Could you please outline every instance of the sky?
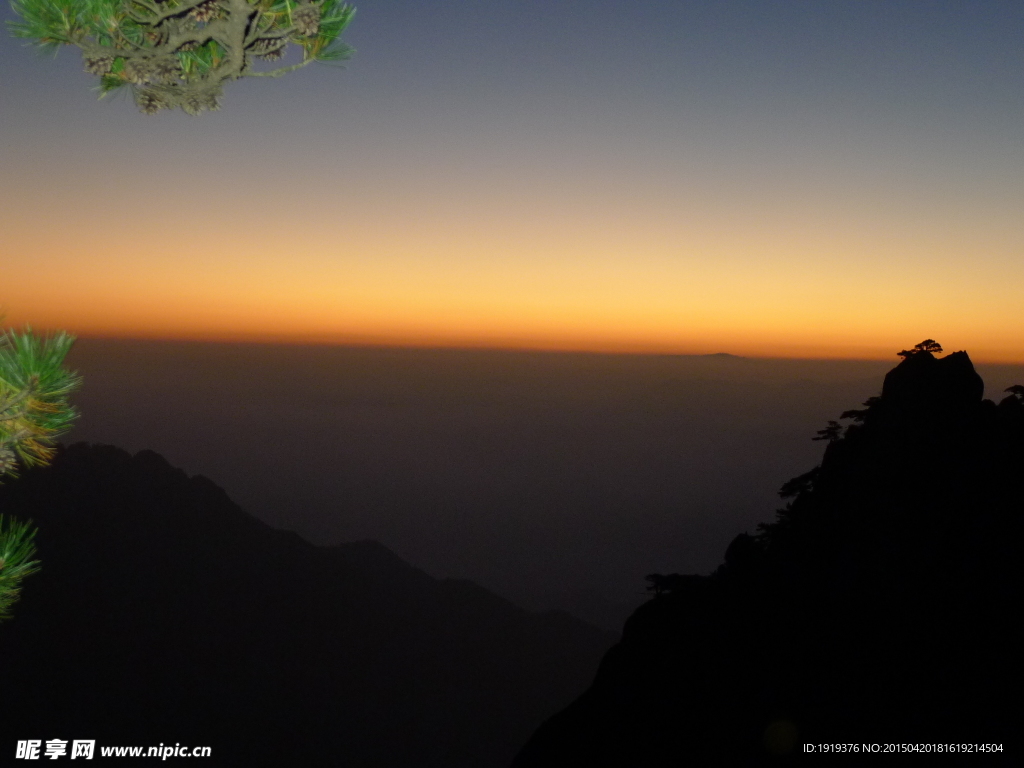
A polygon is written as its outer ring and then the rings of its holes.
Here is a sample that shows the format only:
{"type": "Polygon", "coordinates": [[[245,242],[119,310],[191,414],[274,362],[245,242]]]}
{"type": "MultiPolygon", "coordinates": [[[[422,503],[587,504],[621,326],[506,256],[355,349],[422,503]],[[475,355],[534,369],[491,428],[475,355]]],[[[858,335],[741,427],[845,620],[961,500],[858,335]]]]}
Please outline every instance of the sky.
{"type": "Polygon", "coordinates": [[[722,352],[751,356],[892,359],[893,351],[931,337],[982,362],[1024,363],[1024,45],[1024,4],[1007,0],[702,1],[670,0],[364,0],[344,38],[358,50],[345,70],[315,64],[279,79],[253,78],[229,84],[219,113],[140,115],[129,100],[97,99],[74,47],[46,59],[4,31],[0,43],[0,301],[8,324],[68,330],[82,337],[516,348],[695,354],[722,352]]]}

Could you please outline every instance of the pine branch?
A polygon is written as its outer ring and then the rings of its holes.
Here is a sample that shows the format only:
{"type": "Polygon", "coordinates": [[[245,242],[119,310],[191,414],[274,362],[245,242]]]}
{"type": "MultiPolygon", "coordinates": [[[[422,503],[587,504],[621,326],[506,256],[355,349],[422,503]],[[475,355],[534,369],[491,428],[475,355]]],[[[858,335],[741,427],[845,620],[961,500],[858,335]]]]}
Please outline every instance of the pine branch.
{"type": "MultiPolygon", "coordinates": [[[[27,329],[22,335],[11,331],[0,334],[0,444],[6,452],[12,452],[27,466],[44,463],[52,457],[54,439],[70,427],[77,414],[67,401],[67,396],[81,384],[79,375],[62,368],[64,359],[75,338],[62,332],[53,337],[38,338],[27,329]]],[[[8,474],[11,467],[5,467],[8,474]]]]}
{"type": "Polygon", "coordinates": [[[145,7],[153,13],[154,17],[145,17],[139,18],[134,16],[130,10],[126,12],[133,17],[132,18],[140,23],[152,26],[156,26],[169,19],[176,18],[184,18],[192,11],[210,0],[186,0],[180,5],[167,11],[162,12],[155,6],[143,0],[130,0],[130,3],[141,5],[145,7]]]}
{"type": "Polygon", "coordinates": [[[21,583],[23,579],[39,570],[39,562],[32,559],[36,551],[34,544],[35,529],[28,524],[10,520],[5,523],[4,516],[0,513],[0,622],[10,618],[10,609],[20,596],[21,583]]]}
{"type": "Polygon", "coordinates": [[[99,76],[99,98],[122,86],[129,86],[141,111],[148,114],[178,107],[191,114],[217,108],[224,83],[246,76],[277,77],[303,67],[311,60],[330,61],[350,58],[353,49],[334,42],[352,20],[355,9],[332,0],[309,2],[290,0],[183,0],[173,8],[158,5],[152,0],[14,0],[12,7],[25,21],[9,23],[15,36],[36,38],[40,46],[56,49],[65,44],[81,48],[87,72],[99,76]],[[291,42],[304,47],[304,63],[261,73],[251,72],[252,56],[279,58],[281,50],[291,42]]]}
{"type": "Polygon", "coordinates": [[[249,77],[279,77],[289,72],[294,71],[316,61],[316,59],[310,58],[299,63],[267,72],[247,72],[242,76],[249,77]]]}
{"type": "MultiPolygon", "coordinates": [[[[10,396],[0,390],[0,421],[10,421],[20,417],[20,413],[15,413],[14,408],[24,402],[30,395],[30,389],[27,388],[10,396]],[[10,415],[4,415],[10,412],[10,415]]],[[[24,405],[19,411],[25,411],[24,405]]]]}

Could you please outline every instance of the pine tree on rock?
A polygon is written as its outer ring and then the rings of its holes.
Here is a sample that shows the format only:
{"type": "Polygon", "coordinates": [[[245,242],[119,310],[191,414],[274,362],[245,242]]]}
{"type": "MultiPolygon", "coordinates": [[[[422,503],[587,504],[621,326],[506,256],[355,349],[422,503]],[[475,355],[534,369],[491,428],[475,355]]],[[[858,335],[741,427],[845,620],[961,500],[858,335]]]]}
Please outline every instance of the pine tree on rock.
{"type": "Polygon", "coordinates": [[[933,339],[926,339],[910,350],[902,350],[896,354],[905,359],[924,352],[931,354],[941,353],[943,350],[942,346],[933,339]]]}

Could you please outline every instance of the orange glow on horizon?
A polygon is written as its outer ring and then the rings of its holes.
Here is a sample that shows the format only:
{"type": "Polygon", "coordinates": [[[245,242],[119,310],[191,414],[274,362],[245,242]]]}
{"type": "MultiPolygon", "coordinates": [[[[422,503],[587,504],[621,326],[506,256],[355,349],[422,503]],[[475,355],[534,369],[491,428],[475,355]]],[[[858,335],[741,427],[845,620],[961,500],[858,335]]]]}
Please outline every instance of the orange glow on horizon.
{"type": "Polygon", "coordinates": [[[895,360],[896,351],[933,337],[948,350],[965,349],[979,362],[1024,364],[1024,321],[1020,313],[1024,272],[1017,217],[1000,208],[954,217],[942,205],[909,213],[863,190],[860,197],[781,188],[764,189],[718,179],[719,192],[664,181],[636,188],[625,211],[618,188],[537,175],[513,184],[500,175],[450,179],[445,194],[432,194],[422,181],[310,205],[283,196],[274,216],[288,226],[268,227],[263,208],[252,207],[243,184],[212,214],[202,197],[178,199],[168,191],[114,186],[106,197],[75,186],[78,175],[54,192],[25,170],[26,194],[7,194],[0,258],[0,309],[7,325],[66,330],[79,336],[273,343],[556,350],[636,354],[728,354],[777,358],[895,360]],[[133,196],[147,200],[147,209],[175,214],[119,217],[116,238],[108,225],[109,211],[132,209],[133,196]],[[71,211],[57,227],[40,219],[41,199],[52,209],[71,211]]]}
{"type": "MultiPolygon", "coordinates": [[[[617,333],[601,328],[569,330],[555,328],[519,330],[495,326],[470,330],[454,328],[417,329],[413,327],[357,325],[346,328],[337,323],[320,327],[303,327],[300,322],[263,324],[256,318],[206,325],[202,316],[189,322],[157,316],[133,317],[124,325],[108,319],[76,317],[69,312],[24,314],[9,312],[2,326],[20,328],[27,325],[42,334],[64,330],[82,339],[112,339],[181,342],[270,344],[277,345],[477,349],[635,355],[701,355],[724,353],[750,358],[785,359],[876,360],[898,362],[897,351],[921,340],[900,333],[901,343],[884,338],[847,338],[822,332],[816,336],[812,331],[788,338],[765,331],[758,335],[748,332],[660,333],[621,330],[617,333]]],[[[963,345],[943,345],[946,353],[965,348],[976,363],[1024,364],[1023,357],[1012,350],[978,343],[962,336],[963,345]]],[[[943,342],[942,334],[929,334],[943,342]]]]}

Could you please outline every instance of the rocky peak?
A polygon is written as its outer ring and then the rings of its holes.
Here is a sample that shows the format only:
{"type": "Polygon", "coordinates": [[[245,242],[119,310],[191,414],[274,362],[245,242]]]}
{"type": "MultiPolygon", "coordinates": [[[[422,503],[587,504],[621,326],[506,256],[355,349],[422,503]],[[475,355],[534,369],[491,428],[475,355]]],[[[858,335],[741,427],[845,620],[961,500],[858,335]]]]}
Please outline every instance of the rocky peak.
{"type": "Polygon", "coordinates": [[[884,404],[902,411],[929,414],[945,411],[961,411],[981,403],[984,392],[984,384],[965,351],[954,352],[942,358],[937,358],[929,352],[924,351],[909,355],[885,376],[881,399],[884,404]]]}

